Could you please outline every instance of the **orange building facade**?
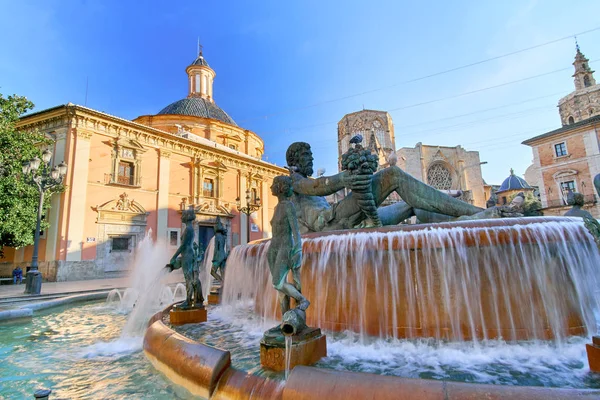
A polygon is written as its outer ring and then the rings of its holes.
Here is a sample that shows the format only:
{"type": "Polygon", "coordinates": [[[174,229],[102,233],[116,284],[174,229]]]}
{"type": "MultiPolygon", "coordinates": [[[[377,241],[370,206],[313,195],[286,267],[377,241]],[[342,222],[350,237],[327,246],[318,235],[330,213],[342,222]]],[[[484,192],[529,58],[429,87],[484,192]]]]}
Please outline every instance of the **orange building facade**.
{"type": "MultiPolygon", "coordinates": [[[[70,166],[64,181],[66,188],[64,193],[54,195],[44,217],[51,225],[42,233],[39,252],[40,269],[45,280],[56,281],[103,278],[125,275],[135,256],[135,249],[146,235],[175,251],[181,240],[181,210],[193,205],[197,214],[195,225],[198,240],[206,247],[213,234],[213,227],[218,215],[228,230],[229,247],[270,236],[270,222],[277,199],[270,194],[271,182],[275,176],[288,174],[287,170],[261,160],[264,150],[263,140],[255,133],[240,127],[214,103],[212,84],[216,75],[200,54],[188,69],[188,96],[166,107],[157,114],[142,116],[131,121],[70,103],[27,115],[19,123],[19,129],[44,131],[54,142],[52,150],[54,164],[63,160],[70,166]],[[238,200],[245,206],[248,192],[251,203],[260,203],[260,208],[248,217],[237,210],[238,200]]],[[[16,264],[25,267],[30,263],[33,245],[19,249],[4,248],[4,258],[0,260],[0,275],[9,275],[16,264]]]]}
{"type": "Polygon", "coordinates": [[[539,184],[540,198],[542,203],[544,215],[562,215],[572,207],[566,204],[569,191],[582,193],[584,197],[584,208],[596,218],[600,218],[600,207],[593,182],[594,177],[600,172],[600,85],[597,85],[588,61],[578,46],[574,63],[575,71],[574,75],[575,91],[560,100],[558,106],[563,126],[557,129],[524,141],[523,144],[532,147],[534,161],[531,172],[539,184]]]}

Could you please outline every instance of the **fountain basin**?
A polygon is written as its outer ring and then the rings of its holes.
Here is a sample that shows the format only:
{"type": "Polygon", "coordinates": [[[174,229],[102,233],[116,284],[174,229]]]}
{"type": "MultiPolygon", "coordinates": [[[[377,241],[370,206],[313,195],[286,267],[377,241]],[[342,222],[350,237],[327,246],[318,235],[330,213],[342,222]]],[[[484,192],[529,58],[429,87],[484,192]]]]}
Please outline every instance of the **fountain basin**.
{"type": "MultiPolygon", "coordinates": [[[[579,219],[559,217],[539,217],[468,221],[310,234],[303,236],[302,288],[311,305],[307,312],[307,324],[334,331],[350,330],[364,335],[397,338],[432,338],[456,341],[500,338],[506,340],[562,340],[571,335],[583,335],[596,329],[595,311],[599,309],[594,292],[598,284],[595,267],[600,264],[600,255],[592,237],[579,219]]],[[[241,299],[254,300],[256,313],[268,319],[280,320],[276,291],[272,289],[266,254],[270,242],[263,241],[234,248],[228,261],[222,302],[232,305],[241,299]]]]}
{"type": "Polygon", "coordinates": [[[145,335],[144,348],[146,354],[156,368],[164,373],[173,382],[187,388],[190,392],[212,399],[272,399],[277,400],[373,398],[379,399],[460,400],[485,398],[492,399],[570,399],[580,397],[588,399],[600,399],[600,390],[584,389],[562,389],[520,386],[509,386],[461,383],[442,380],[413,379],[364,373],[346,372],[320,368],[298,366],[293,369],[288,379],[284,382],[250,374],[230,366],[230,352],[195,342],[171,330],[162,320],[168,313],[169,308],[154,315],[145,335]],[[161,350],[168,340],[170,351],[161,350]]]}

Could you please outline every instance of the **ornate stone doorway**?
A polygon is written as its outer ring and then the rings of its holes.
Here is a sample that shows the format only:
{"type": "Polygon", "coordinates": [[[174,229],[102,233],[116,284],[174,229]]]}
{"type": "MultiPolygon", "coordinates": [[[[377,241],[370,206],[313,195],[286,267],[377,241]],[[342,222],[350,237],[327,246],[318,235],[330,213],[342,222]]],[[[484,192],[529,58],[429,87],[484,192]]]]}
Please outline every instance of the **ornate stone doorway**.
{"type": "Polygon", "coordinates": [[[97,213],[98,235],[98,243],[96,261],[97,267],[107,273],[119,274],[128,270],[133,262],[137,245],[145,237],[148,214],[142,206],[134,200],[129,198],[128,193],[123,193],[117,198],[94,208],[97,213]]]}

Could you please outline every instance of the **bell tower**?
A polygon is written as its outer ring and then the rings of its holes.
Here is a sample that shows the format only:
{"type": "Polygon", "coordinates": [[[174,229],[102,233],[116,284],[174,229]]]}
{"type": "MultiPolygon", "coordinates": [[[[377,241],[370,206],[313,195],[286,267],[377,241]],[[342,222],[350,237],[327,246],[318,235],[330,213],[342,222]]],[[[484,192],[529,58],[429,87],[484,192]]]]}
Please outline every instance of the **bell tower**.
{"type": "Polygon", "coordinates": [[[188,97],[200,97],[214,103],[213,96],[213,81],[216,75],[215,71],[211,69],[203,56],[202,47],[199,43],[198,48],[198,55],[194,62],[186,68],[186,72],[188,75],[188,97]]]}
{"type": "Polygon", "coordinates": [[[575,71],[573,75],[575,90],[569,94],[560,99],[558,105],[561,121],[563,126],[573,124],[595,116],[600,115],[600,85],[597,85],[593,75],[594,71],[590,69],[589,61],[581,51],[576,41],[576,52],[573,64],[575,71]]]}
{"type": "Polygon", "coordinates": [[[589,66],[589,61],[581,51],[578,44],[576,44],[576,53],[575,60],[573,64],[575,68],[575,72],[573,76],[576,90],[582,89],[596,85],[596,82],[593,75],[594,71],[593,72],[589,66]]]}

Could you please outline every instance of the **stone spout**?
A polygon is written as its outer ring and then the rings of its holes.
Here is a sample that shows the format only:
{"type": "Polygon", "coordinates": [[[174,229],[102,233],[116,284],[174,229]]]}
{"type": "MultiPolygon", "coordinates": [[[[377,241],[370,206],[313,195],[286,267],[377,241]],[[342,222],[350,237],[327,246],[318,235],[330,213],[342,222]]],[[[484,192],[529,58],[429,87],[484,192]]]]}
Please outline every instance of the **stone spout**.
{"type": "Polygon", "coordinates": [[[281,327],[282,333],[286,336],[292,336],[296,335],[303,330],[306,326],[306,315],[305,311],[296,308],[286,312],[283,317],[283,321],[281,327]]]}

